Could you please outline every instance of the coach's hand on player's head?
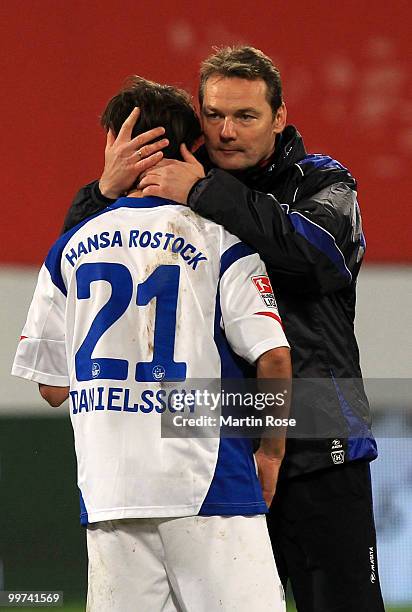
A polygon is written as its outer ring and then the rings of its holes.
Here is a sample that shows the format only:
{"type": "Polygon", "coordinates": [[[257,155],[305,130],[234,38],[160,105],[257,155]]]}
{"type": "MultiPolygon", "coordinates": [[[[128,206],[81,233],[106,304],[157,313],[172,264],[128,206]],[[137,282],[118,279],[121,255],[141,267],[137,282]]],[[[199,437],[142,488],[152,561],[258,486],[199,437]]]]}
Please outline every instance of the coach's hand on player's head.
{"type": "Polygon", "coordinates": [[[105,167],[99,185],[101,193],[108,198],[116,199],[129,189],[139,175],[146,170],[160,161],[163,156],[161,149],[165,148],[170,142],[166,139],[162,139],[153,143],[150,141],[163,135],[165,131],[163,127],[157,127],[131,139],[133,128],[140,114],[139,108],[135,108],[123,124],[117,136],[110,130],[108,131],[105,152],[105,167]]]}
{"type": "Polygon", "coordinates": [[[204,168],[188,150],[185,144],[181,144],[180,151],[184,161],[173,160],[171,159],[165,160],[146,171],[139,183],[139,187],[142,191],[144,196],[154,196],[161,197],[175,201],[182,204],[187,204],[188,195],[193,185],[200,179],[205,177],[204,168]]]}

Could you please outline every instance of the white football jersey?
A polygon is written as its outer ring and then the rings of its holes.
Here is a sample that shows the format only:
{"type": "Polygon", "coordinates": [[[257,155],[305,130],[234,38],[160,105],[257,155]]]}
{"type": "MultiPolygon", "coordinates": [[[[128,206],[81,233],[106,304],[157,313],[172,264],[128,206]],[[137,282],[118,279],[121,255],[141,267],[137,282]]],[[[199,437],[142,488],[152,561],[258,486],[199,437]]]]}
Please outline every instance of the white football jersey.
{"type": "Polygon", "coordinates": [[[253,364],[266,350],[287,345],[265,267],[257,254],[220,226],[197,216],[190,209],[159,198],[123,198],[62,236],[51,249],[42,268],[11,373],[27,379],[53,386],[70,386],[69,409],[74,432],[83,523],[125,518],[177,516],[199,514],[255,514],[267,511],[256,476],[250,440],[209,438],[165,438],[160,435],[161,415],[168,407],[164,391],[171,382],[177,390],[184,380],[240,375],[236,355],[253,364]]]}

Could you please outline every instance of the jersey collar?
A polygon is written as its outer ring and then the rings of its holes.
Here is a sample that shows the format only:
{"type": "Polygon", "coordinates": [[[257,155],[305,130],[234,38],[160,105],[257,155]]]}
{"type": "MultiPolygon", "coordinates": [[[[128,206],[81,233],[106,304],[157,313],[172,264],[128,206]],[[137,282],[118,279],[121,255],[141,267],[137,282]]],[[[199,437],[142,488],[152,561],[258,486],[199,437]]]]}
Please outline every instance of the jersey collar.
{"type": "Polygon", "coordinates": [[[127,208],[151,208],[168,205],[177,205],[174,201],[158,197],[152,196],[140,198],[128,197],[122,197],[112,204],[107,207],[111,210],[124,207],[127,208]]]}

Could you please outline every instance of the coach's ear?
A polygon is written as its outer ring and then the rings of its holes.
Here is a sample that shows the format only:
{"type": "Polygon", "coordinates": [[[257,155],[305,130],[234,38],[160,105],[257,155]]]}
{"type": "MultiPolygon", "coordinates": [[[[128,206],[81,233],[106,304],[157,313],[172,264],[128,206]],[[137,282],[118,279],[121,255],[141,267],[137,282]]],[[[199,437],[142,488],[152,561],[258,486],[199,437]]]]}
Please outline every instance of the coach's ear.
{"type": "Polygon", "coordinates": [[[287,115],[287,111],[286,106],[283,101],[281,105],[278,109],[275,114],[273,121],[273,134],[277,134],[281,133],[284,129],[286,125],[287,115]]]}

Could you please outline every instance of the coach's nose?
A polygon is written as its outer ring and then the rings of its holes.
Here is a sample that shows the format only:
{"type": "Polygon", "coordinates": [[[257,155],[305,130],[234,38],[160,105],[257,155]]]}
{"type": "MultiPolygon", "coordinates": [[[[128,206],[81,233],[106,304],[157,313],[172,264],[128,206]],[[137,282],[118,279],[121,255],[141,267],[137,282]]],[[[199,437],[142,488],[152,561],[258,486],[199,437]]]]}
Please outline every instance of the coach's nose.
{"type": "Polygon", "coordinates": [[[220,135],[222,140],[232,140],[236,139],[237,134],[236,133],[235,125],[232,118],[230,117],[225,117],[224,121],[222,126],[220,135]]]}

